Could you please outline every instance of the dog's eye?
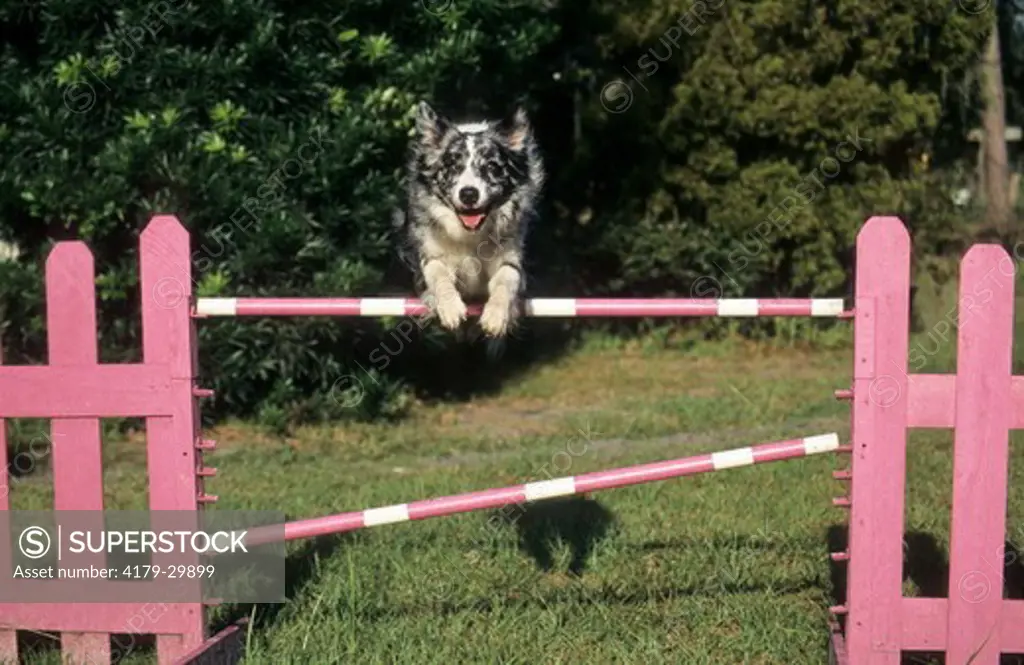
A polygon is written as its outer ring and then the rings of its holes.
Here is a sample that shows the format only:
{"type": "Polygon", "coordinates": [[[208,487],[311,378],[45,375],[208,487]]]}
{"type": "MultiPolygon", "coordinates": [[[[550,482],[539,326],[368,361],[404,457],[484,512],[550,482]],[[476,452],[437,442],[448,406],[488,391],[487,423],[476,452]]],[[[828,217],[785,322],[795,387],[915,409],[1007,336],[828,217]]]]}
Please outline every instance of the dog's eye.
{"type": "Polygon", "coordinates": [[[497,179],[501,177],[502,173],[502,169],[496,164],[491,163],[486,166],[486,172],[489,177],[493,179],[497,179]]]}

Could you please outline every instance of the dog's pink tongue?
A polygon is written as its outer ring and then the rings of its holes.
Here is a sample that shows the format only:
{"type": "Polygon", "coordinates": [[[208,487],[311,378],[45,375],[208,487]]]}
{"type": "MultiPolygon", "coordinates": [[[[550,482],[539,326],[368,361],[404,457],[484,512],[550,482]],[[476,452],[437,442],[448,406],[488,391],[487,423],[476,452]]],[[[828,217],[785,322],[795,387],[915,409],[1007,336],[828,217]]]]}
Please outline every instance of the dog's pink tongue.
{"type": "Polygon", "coordinates": [[[466,227],[473,229],[477,228],[480,224],[484,216],[485,215],[479,214],[475,215],[460,215],[460,219],[466,227]]]}

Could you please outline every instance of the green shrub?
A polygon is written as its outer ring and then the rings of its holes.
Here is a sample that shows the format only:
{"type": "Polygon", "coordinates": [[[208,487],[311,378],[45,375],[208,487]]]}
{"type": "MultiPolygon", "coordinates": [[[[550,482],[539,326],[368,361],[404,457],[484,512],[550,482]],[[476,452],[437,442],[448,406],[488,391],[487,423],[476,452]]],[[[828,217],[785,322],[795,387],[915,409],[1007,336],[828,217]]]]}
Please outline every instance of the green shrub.
{"type": "MultiPolygon", "coordinates": [[[[154,213],[175,213],[192,232],[194,285],[201,295],[365,295],[378,293],[392,257],[390,221],[416,100],[452,98],[484,81],[529,95],[529,85],[519,85],[537,52],[556,36],[541,2],[432,3],[244,1],[228,3],[145,0],[134,2],[49,2],[0,4],[0,32],[14,38],[0,48],[0,145],[5,164],[0,174],[0,238],[15,241],[26,254],[16,266],[3,265],[3,300],[8,327],[4,339],[15,358],[40,358],[44,347],[38,264],[54,239],[85,239],[96,256],[104,361],[138,359],[137,234],[154,213]]],[[[374,322],[279,320],[204,322],[201,326],[202,367],[217,368],[203,382],[217,390],[213,413],[303,414],[330,417],[387,413],[399,403],[391,386],[356,409],[329,408],[332,383],[350,373],[355,336],[381,332],[374,322]]]]}
{"type": "MultiPolygon", "coordinates": [[[[409,281],[392,275],[395,260],[390,227],[415,101],[427,97],[443,110],[500,114],[524,99],[534,119],[551,178],[542,221],[530,243],[531,290],[543,295],[816,296],[849,294],[854,233],[871,214],[900,214],[911,225],[918,258],[957,251],[968,237],[962,214],[948,204],[951,184],[935,174],[961,156],[974,91],[952,94],[979,56],[989,18],[960,11],[948,1],[849,2],[827,7],[788,0],[589,2],[466,0],[203,3],[189,0],[0,2],[0,241],[16,244],[21,256],[0,263],[0,305],[6,362],[41,361],[45,356],[41,262],[53,240],[83,238],[96,253],[102,361],[139,360],[137,234],[154,213],[176,213],[191,231],[196,290],[202,295],[351,296],[409,292],[409,281]],[[936,172],[916,170],[917,157],[934,151],[936,172]]],[[[394,363],[367,371],[367,353],[392,336],[386,322],[321,319],[214,320],[201,323],[203,384],[218,390],[211,415],[255,416],[278,430],[299,419],[395,416],[408,400],[407,385],[432,372],[463,373],[445,358],[465,342],[429,328],[417,333],[394,363]],[[358,404],[345,382],[362,376],[358,404]]],[[[528,357],[541,355],[537,336],[513,343],[528,357]]],[[[560,341],[559,325],[535,324],[560,341]]],[[[759,324],[730,323],[749,333],[759,324]]],[[[471,382],[468,370],[452,380],[471,382]]]]}

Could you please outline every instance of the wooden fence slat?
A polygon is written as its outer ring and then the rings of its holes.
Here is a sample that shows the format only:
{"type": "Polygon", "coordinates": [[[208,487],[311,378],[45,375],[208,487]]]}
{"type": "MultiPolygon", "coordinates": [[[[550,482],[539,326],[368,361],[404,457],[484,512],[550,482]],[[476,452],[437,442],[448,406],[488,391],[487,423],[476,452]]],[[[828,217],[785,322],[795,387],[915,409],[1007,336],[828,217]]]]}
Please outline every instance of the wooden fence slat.
{"type": "Polygon", "coordinates": [[[907,364],[909,340],[910,244],[908,231],[897,217],[872,217],[858,233],[856,256],[854,364],[855,398],[851,407],[852,472],[849,535],[847,644],[850,662],[859,665],[900,665],[904,496],[907,431],[907,364]]]}
{"type": "MultiPolygon", "coordinates": [[[[98,359],[93,256],[83,242],[68,242],[59,244],[49,255],[46,265],[46,301],[49,365],[58,376],[63,365],[95,370],[98,359]]],[[[55,419],[51,421],[51,438],[54,484],[54,509],[58,511],[94,511],[89,525],[81,517],[75,522],[78,528],[103,529],[102,513],[104,502],[100,419],[93,418],[55,419]]],[[[110,632],[65,632],[60,635],[63,663],[110,663],[110,632]]],[[[68,552],[62,558],[61,567],[106,567],[106,559],[102,554],[84,553],[78,555],[68,552]]],[[[113,616],[107,604],[92,604],[92,612],[101,617],[113,616]]]]}
{"type": "Polygon", "coordinates": [[[1010,414],[1012,410],[1011,390],[1014,275],[1014,264],[1000,246],[979,245],[969,249],[961,264],[955,422],[949,586],[947,662],[998,665],[1000,658],[1004,552],[1007,500],[1010,414]]]}
{"type": "MultiPolygon", "coordinates": [[[[952,374],[910,374],[909,379],[909,399],[908,428],[954,428],[956,376],[952,374]]],[[[1010,428],[1015,429],[1024,429],[1024,376],[1014,376],[1011,380],[1011,397],[1010,428]]]]}
{"type": "Polygon", "coordinates": [[[191,630],[194,622],[192,618],[176,610],[178,604],[138,600],[111,605],[114,614],[100,615],[93,612],[94,603],[60,603],[54,602],[32,603],[0,603],[0,616],[20,628],[43,632],[85,632],[122,631],[129,634],[136,626],[142,634],[177,634],[191,630]]]}
{"type": "MultiPolygon", "coordinates": [[[[903,648],[912,651],[938,652],[947,650],[948,639],[948,612],[949,600],[944,598],[909,597],[903,599],[904,613],[903,640],[903,648]]],[[[1024,631],[1019,629],[1024,623],[1024,600],[1004,600],[1002,604],[1000,649],[1007,654],[1015,654],[1024,653],[1024,631]]]]}
{"type": "MultiPolygon", "coordinates": [[[[171,417],[149,417],[146,421],[151,510],[197,511],[200,506],[197,500],[201,487],[196,471],[199,459],[194,443],[199,434],[198,409],[194,395],[195,379],[193,323],[191,318],[192,290],[189,235],[174,216],[155,216],[142,234],[140,245],[140,278],[142,309],[144,362],[168,366],[172,385],[166,404],[171,410],[171,417]]],[[[173,609],[190,622],[191,628],[179,635],[157,637],[158,660],[161,665],[173,662],[204,642],[205,636],[205,607],[197,602],[193,605],[175,605],[173,609]]],[[[198,595],[200,586],[198,582],[194,585],[198,595]]],[[[155,564],[159,555],[154,555],[155,564]]]]}
{"type": "Polygon", "coordinates": [[[174,412],[170,404],[171,384],[166,367],[134,364],[107,364],[81,367],[17,366],[0,367],[0,415],[11,418],[141,417],[151,415],[169,415],[174,412]]]}
{"type": "MultiPolygon", "coordinates": [[[[12,480],[11,469],[11,461],[8,456],[7,424],[4,418],[0,417],[0,461],[3,465],[0,474],[0,509],[6,517],[10,507],[10,495],[12,480]]],[[[18,663],[19,654],[16,629],[3,629],[2,626],[18,626],[17,622],[9,614],[4,611],[4,606],[0,604],[0,663],[18,663]]],[[[0,542],[0,570],[10,570],[12,553],[0,542]]],[[[10,391],[4,385],[4,380],[0,377],[0,396],[10,391]]],[[[3,361],[3,343],[0,339],[0,368],[3,361]]],[[[9,522],[5,519],[0,522],[0,526],[7,527],[9,522]]]]}

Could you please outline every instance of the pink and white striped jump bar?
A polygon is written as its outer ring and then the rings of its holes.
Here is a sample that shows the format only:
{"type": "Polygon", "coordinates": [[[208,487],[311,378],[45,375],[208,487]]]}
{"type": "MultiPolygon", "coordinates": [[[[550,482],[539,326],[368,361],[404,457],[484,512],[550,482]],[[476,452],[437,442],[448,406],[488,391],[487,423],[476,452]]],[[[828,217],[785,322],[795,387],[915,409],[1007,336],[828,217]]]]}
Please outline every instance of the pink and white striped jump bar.
{"type": "MultiPolygon", "coordinates": [[[[786,316],[837,317],[843,314],[843,299],[615,299],[533,298],[526,301],[525,314],[531,317],[753,317],[786,316]]],[[[195,315],[228,317],[247,316],[326,316],[349,317],[413,316],[428,314],[428,308],[419,299],[411,298],[198,298],[195,315]]],[[[479,315],[482,307],[472,305],[468,307],[470,315],[479,315]]]]}
{"type": "Polygon", "coordinates": [[[252,545],[341,533],[387,524],[445,516],[552,498],[654,482],[681,477],[837,451],[840,445],[837,433],[820,435],[683,458],[481,491],[285,523],[281,525],[252,529],[245,535],[245,543],[252,545]]]}

